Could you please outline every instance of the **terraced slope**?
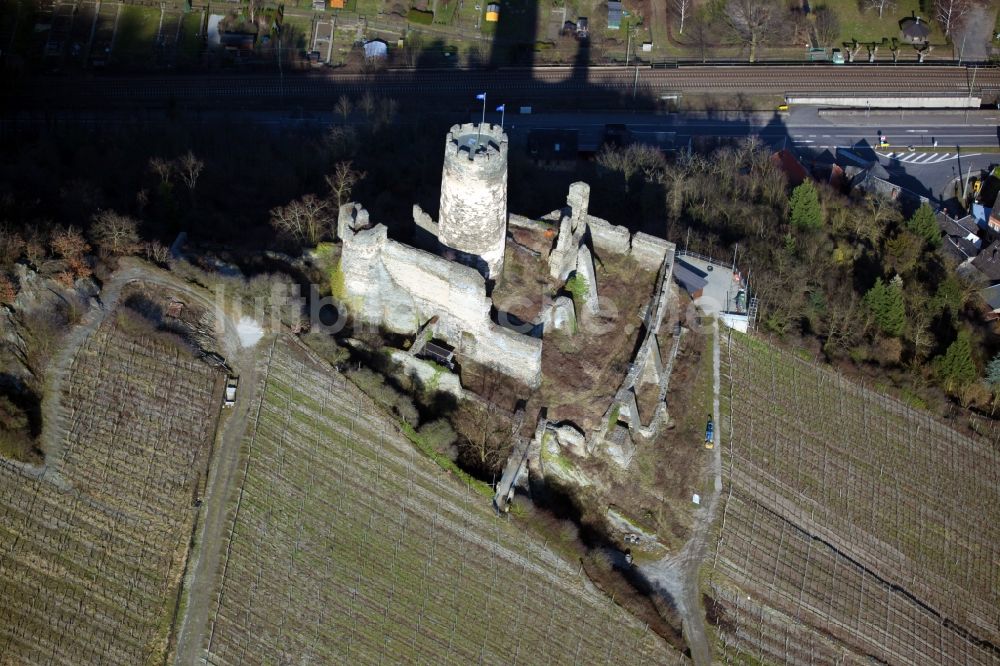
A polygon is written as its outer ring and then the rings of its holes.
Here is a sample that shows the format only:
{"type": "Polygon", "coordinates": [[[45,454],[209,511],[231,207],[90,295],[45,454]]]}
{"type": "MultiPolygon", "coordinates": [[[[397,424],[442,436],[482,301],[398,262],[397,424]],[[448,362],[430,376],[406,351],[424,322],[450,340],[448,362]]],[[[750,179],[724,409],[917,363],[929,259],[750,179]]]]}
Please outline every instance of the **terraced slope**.
{"type": "Polygon", "coordinates": [[[207,648],[209,664],[262,664],[266,663],[385,664],[659,664],[682,663],[684,658],[589,584],[578,568],[558,558],[509,523],[496,518],[488,499],[473,493],[418,454],[395,426],[346,380],[290,341],[280,340],[273,346],[256,424],[246,436],[244,481],[234,502],[234,519],[207,648]]]}
{"type": "Polygon", "coordinates": [[[732,416],[732,440],[723,442],[724,507],[715,552],[709,557],[707,590],[716,603],[709,608],[718,627],[720,651],[727,656],[749,655],[766,662],[804,663],[861,662],[868,656],[893,664],[1000,664],[1000,452],[990,444],[963,436],[921,412],[745,336],[733,334],[731,347],[723,352],[725,410],[732,416]]]}
{"type": "Polygon", "coordinates": [[[193,501],[206,458],[221,398],[219,375],[188,353],[158,339],[141,338],[116,330],[113,316],[84,341],[60,387],[57,431],[58,450],[49,452],[45,470],[0,462],[0,664],[101,664],[129,666],[162,663],[194,516],[193,501]]]}

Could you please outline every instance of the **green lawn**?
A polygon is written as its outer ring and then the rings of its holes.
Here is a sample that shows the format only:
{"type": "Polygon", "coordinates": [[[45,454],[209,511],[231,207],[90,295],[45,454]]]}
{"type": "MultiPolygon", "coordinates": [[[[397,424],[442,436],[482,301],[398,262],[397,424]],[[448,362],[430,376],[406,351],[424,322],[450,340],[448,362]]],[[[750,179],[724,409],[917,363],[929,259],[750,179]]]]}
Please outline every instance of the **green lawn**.
{"type": "Polygon", "coordinates": [[[931,16],[920,11],[920,0],[897,0],[895,7],[886,10],[880,19],[876,10],[860,11],[858,0],[820,0],[813,6],[814,10],[824,6],[833,9],[838,17],[841,29],[841,42],[848,42],[856,38],[859,42],[879,42],[884,38],[888,39],[900,37],[899,21],[912,13],[927,19],[931,28],[930,40],[932,44],[944,44],[945,40],[939,26],[931,20],[931,16]]]}
{"type": "Polygon", "coordinates": [[[130,61],[147,60],[151,58],[155,48],[160,19],[160,9],[134,5],[123,5],[121,11],[113,54],[118,63],[126,64],[130,61]]]}

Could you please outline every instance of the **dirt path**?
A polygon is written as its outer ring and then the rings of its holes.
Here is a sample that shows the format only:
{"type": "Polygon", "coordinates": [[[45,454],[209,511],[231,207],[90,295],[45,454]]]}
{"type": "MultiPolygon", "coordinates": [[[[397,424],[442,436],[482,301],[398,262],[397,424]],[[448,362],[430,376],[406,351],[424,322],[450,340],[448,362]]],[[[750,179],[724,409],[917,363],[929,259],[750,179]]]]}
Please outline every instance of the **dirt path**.
{"type": "Polygon", "coordinates": [[[716,425],[710,467],[713,480],[713,490],[695,513],[691,536],[679,552],[654,563],[642,566],[641,570],[655,587],[669,594],[682,620],[684,636],[689,646],[694,665],[708,665],[712,663],[712,650],[705,623],[705,613],[701,603],[701,595],[699,589],[699,570],[707,548],[707,534],[714,521],[722,488],[720,394],[720,336],[718,319],[713,321],[713,420],[716,425]]]}
{"type": "Polygon", "coordinates": [[[223,423],[218,433],[209,470],[209,476],[195,528],[195,541],[189,556],[183,591],[187,598],[182,619],[177,617],[177,643],[174,664],[187,666],[201,662],[202,651],[208,631],[209,615],[215,601],[213,594],[217,587],[215,583],[223,551],[228,540],[226,535],[228,501],[233,485],[239,474],[240,445],[248,424],[257,391],[258,377],[267,375],[267,362],[260,350],[271,347],[262,340],[234,369],[240,373],[240,388],[242,392],[231,412],[223,417],[223,423]]]}

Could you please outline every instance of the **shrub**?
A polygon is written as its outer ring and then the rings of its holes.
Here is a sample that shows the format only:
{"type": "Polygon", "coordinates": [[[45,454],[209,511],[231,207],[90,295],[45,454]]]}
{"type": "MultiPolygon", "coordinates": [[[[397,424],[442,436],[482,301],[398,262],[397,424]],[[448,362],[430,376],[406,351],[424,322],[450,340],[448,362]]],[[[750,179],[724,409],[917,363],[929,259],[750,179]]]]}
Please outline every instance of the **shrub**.
{"type": "Polygon", "coordinates": [[[457,435],[449,422],[445,419],[438,419],[427,423],[420,427],[418,432],[425,442],[440,454],[445,455],[453,461],[457,459],[458,453],[455,444],[457,440],[457,435]]]}

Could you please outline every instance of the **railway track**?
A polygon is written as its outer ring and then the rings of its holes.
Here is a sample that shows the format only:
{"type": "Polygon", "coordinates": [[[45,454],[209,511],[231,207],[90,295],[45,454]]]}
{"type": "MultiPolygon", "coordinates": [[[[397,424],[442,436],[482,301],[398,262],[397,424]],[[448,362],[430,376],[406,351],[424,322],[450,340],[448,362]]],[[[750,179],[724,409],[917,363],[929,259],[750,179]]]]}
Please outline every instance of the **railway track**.
{"type": "Polygon", "coordinates": [[[957,95],[982,92],[991,98],[1000,92],[1000,68],[980,68],[976,73],[962,66],[861,66],[857,67],[777,66],[692,66],[673,69],[629,68],[556,68],[484,70],[387,70],[376,74],[302,73],[282,75],[276,74],[134,77],[40,78],[30,81],[11,97],[12,105],[76,106],[81,104],[124,105],[170,100],[181,102],[243,100],[248,101],[277,100],[327,103],[342,94],[357,95],[367,91],[398,99],[462,99],[487,89],[493,98],[510,101],[561,98],[571,95],[584,99],[629,97],[656,98],[665,94],[705,93],[740,94],[831,93],[957,95]]]}

